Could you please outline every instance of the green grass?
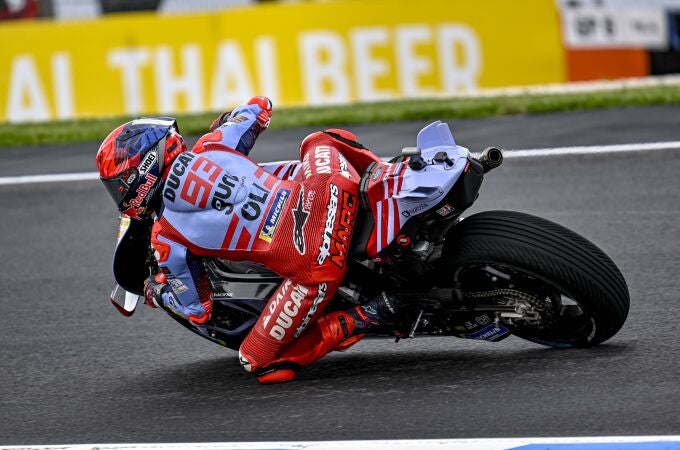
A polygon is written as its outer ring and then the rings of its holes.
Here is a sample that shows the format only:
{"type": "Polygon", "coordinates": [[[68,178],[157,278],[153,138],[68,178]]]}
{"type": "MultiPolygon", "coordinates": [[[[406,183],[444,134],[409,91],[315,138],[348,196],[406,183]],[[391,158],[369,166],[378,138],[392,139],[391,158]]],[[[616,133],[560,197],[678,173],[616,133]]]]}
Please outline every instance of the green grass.
{"type": "MultiPolygon", "coordinates": [[[[680,86],[660,86],[645,88],[629,88],[613,91],[592,93],[536,95],[530,94],[481,98],[461,98],[410,100],[370,103],[342,106],[325,107],[281,108],[275,109],[271,129],[278,129],[311,126],[317,127],[416,120],[468,118],[476,118],[503,115],[530,114],[563,111],[645,105],[680,104],[680,86]]],[[[114,128],[133,117],[79,120],[32,124],[0,124],[0,147],[28,145],[57,144],[83,142],[99,142],[114,128]]],[[[203,134],[216,115],[215,113],[192,115],[177,115],[178,122],[183,135],[203,134]]]]}

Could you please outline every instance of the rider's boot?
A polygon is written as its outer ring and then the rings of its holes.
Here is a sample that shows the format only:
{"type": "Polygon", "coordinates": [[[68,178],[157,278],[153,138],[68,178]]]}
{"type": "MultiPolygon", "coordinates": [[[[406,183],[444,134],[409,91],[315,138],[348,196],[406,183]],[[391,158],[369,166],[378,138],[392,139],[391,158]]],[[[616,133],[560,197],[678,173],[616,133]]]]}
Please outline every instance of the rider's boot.
{"type": "Polygon", "coordinates": [[[333,350],[343,341],[352,337],[355,330],[355,318],[345,311],[328,313],[317,320],[297,339],[288,345],[277,360],[267,367],[256,373],[259,382],[265,384],[276,383],[293,380],[298,369],[307,366],[333,350]]]}
{"type": "Polygon", "coordinates": [[[256,374],[260,383],[266,384],[290,381],[294,379],[298,370],[311,364],[333,350],[345,350],[358,342],[376,327],[393,321],[397,315],[398,309],[396,298],[383,293],[379,295],[365,304],[353,308],[347,311],[333,312],[325,315],[312,324],[309,329],[285,349],[279,358],[266,368],[261,370],[256,374]]]}
{"type": "Polygon", "coordinates": [[[398,298],[383,291],[375,297],[366,303],[353,308],[350,312],[355,318],[356,324],[356,332],[366,334],[377,327],[388,323],[392,323],[397,317],[399,309],[398,298]]]}

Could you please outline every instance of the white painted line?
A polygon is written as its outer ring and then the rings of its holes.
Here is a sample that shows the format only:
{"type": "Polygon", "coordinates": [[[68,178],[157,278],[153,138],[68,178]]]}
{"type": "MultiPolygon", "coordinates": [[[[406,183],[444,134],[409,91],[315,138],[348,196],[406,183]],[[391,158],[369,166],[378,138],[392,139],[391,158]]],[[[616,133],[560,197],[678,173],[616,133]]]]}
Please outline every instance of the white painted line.
{"type": "Polygon", "coordinates": [[[33,175],[9,177],[0,177],[0,185],[32,184],[35,183],[60,182],[70,181],[99,180],[99,174],[96,172],[87,172],[85,173],[50,174],[48,175],[33,175]]]}
{"type": "Polygon", "coordinates": [[[504,157],[509,158],[531,157],[542,156],[576,155],[591,154],[598,154],[620,152],[638,152],[664,150],[680,150],[680,141],[673,141],[669,142],[646,143],[634,144],[609,145],[597,146],[582,146],[549,148],[537,149],[503,150],[504,157]]]}
{"type": "MultiPolygon", "coordinates": [[[[580,146],[533,149],[514,149],[503,150],[504,158],[516,158],[573,155],[598,154],[621,152],[640,152],[666,150],[680,150],[680,141],[610,145],[592,146],[580,146]]],[[[100,175],[96,172],[85,172],[81,173],[54,174],[42,175],[32,175],[9,177],[0,177],[0,185],[9,185],[43,183],[56,182],[77,181],[98,180],[100,175]]],[[[276,163],[285,163],[291,161],[276,161],[276,163]]],[[[383,160],[388,160],[392,157],[384,157],[383,160]]]]}
{"type": "Polygon", "coordinates": [[[603,444],[615,444],[606,448],[633,450],[637,449],[652,450],[676,450],[680,448],[680,436],[633,436],[631,437],[589,437],[567,438],[524,438],[413,440],[340,441],[294,442],[211,443],[194,444],[190,443],[164,444],[111,444],[97,445],[89,444],[79,445],[29,446],[2,447],[2,449],[51,450],[157,450],[165,449],[172,450],[184,449],[189,450],[346,450],[352,449],[427,450],[505,450],[528,446],[533,450],[546,450],[565,445],[571,450],[576,448],[584,450],[591,448],[603,449],[603,444]]]}

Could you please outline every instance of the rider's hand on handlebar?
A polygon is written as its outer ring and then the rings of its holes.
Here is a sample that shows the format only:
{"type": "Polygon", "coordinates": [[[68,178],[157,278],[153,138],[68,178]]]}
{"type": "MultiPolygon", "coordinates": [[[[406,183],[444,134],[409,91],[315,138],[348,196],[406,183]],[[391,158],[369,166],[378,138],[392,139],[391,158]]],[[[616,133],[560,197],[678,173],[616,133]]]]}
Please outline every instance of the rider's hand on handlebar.
{"type": "Polygon", "coordinates": [[[167,281],[165,277],[161,272],[154,277],[148,277],[144,283],[144,300],[145,304],[153,308],[162,307],[163,303],[162,294],[163,288],[167,286],[167,281]]]}
{"type": "Polygon", "coordinates": [[[271,119],[273,106],[271,100],[267,97],[261,96],[257,96],[252,98],[248,101],[248,105],[258,105],[262,110],[257,117],[257,121],[260,126],[264,129],[268,128],[271,119]]]}
{"type": "MultiPolygon", "coordinates": [[[[262,131],[263,130],[269,127],[272,114],[272,101],[267,97],[261,96],[252,97],[244,106],[257,105],[261,110],[257,116],[257,123],[262,131]]],[[[209,127],[210,131],[213,131],[232,119],[234,115],[238,116],[239,106],[232,111],[227,111],[216,118],[209,127]]]]}

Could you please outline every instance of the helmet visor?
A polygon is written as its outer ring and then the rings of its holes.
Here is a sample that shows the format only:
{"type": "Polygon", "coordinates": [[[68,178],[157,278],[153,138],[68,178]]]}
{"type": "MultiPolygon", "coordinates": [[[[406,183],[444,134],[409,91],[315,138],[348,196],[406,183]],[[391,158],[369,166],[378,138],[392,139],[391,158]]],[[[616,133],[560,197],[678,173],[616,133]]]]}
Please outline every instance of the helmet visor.
{"type": "Polygon", "coordinates": [[[101,179],[107,191],[111,196],[118,207],[129,197],[132,192],[131,188],[138,176],[136,169],[130,168],[114,178],[105,179],[101,179]]]}

